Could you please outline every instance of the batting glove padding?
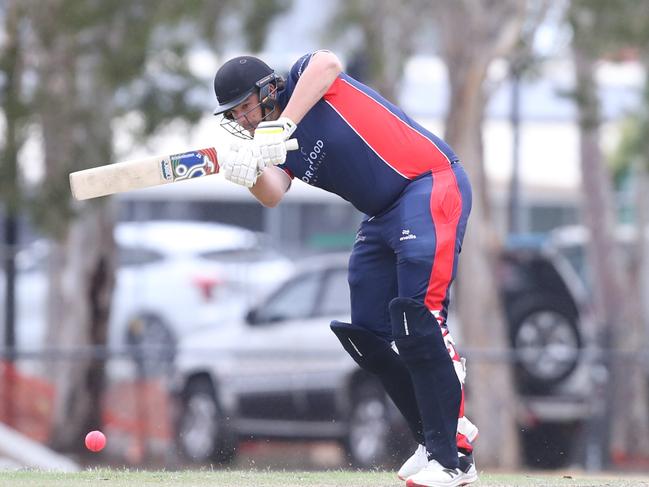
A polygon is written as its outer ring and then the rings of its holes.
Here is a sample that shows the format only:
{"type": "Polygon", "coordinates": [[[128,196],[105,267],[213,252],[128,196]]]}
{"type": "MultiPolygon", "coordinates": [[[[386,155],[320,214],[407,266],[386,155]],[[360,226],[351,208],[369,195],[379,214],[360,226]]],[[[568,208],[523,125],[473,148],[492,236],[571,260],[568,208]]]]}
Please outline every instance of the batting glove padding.
{"type": "Polygon", "coordinates": [[[286,159],[287,151],[285,143],[295,131],[297,126],[293,121],[286,117],[281,117],[274,121],[266,121],[259,123],[255,131],[254,138],[254,143],[259,149],[264,166],[267,167],[273,165],[283,164],[286,159]]]}
{"type": "Polygon", "coordinates": [[[252,187],[263,170],[264,167],[258,150],[254,145],[250,144],[242,145],[238,144],[233,146],[224,154],[219,157],[220,168],[224,175],[225,179],[248,188],[252,187]]]}

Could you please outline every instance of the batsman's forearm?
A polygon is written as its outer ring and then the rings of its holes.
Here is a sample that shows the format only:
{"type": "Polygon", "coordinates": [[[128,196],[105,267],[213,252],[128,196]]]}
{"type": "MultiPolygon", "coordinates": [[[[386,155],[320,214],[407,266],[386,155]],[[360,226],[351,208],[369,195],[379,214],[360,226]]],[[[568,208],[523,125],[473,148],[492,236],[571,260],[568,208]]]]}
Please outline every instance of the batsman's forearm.
{"type": "Polygon", "coordinates": [[[250,191],[261,204],[267,207],[273,207],[277,206],[290,186],[291,181],[288,175],[281,169],[277,167],[269,167],[264,170],[257,180],[253,187],[250,188],[250,191]]]}
{"type": "Polygon", "coordinates": [[[299,78],[294,91],[281,116],[287,117],[295,123],[299,123],[306,114],[325,94],[331,85],[342,71],[342,65],[336,55],[327,51],[322,51],[314,54],[301,77],[299,78]]]}

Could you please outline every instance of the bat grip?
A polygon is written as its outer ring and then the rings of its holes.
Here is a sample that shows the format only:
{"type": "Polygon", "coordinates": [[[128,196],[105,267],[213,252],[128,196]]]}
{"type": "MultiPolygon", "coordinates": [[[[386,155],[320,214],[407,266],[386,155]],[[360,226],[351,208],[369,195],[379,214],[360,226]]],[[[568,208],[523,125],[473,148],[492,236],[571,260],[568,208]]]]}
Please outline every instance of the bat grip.
{"type": "Polygon", "coordinates": [[[298,143],[297,139],[290,139],[285,142],[286,150],[288,151],[292,151],[300,149],[298,143]]]}

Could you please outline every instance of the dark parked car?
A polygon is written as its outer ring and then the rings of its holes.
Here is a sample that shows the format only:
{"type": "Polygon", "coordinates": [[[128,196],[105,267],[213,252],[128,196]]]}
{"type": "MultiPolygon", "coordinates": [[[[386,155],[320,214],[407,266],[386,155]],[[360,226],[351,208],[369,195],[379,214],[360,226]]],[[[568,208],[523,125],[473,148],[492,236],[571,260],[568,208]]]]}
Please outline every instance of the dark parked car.
{"type": "MultiPolygon", "coordinates": [[[[346,354],[329,328],[331,319],[349,320],[349,292],[346,279],[347,255],[314,257],[242,319],[227,326],[196,333],[181,342],[177,359],[177,375],[174,383],[178,398],[177,440],[179,448],[187,458],[199,462],[232,460],[239,440],[250,438],[335,439],[344,446],[352,463],[360,467],[393,463],[404,458],[410,447],[405,425],[375,379],[362,371],[346,354]],[[395,440],[405,448],[395,452],[395,440]]],[[[572,394],[565,396],[564,384],[574,381],[580,372],[579,362],[582,339],[579,328],[579,305],[564,277],[560,257],[546,253],[540,245],[518,244],[508,246],[501,258],[498,277],[508,320],[511,343],[519,359],[516,376],[518,389],[525,409],[524,444],[534,450],[538,437],[542,425],[571,424],[582,412],[582,404],[572,394]]],[[[528,460],[537,464],[552,464],[553,458],[540,458],[545,453],[531,452],[528,460]]]]}
{"type": "Polygon", "coordinates": [[[506,317],[509,324],[509,339],[519,361],[515,372],[521,392],[539,394],[550,393],[576,371],[583,343],[583,339],[580,320],[583,308],[586,304],[584,289],[574,270],[562,254],[541,239],[521,239],[509,241],[500,259],[498,280],[506,317]]]}
{"type": "Polygon", "coordinates": [[[531,466],[554,468],[580,461],[582,430],[592,415],[593,367],[586,358],[594,343],[588,291],[563,248],[552,238],[529,236],[508,241],[499,263],[498,279],[509,330],[510,344],[517,360],[514,369],[514,376],[522,407],[520,430],[524,459],[531,466]]]}

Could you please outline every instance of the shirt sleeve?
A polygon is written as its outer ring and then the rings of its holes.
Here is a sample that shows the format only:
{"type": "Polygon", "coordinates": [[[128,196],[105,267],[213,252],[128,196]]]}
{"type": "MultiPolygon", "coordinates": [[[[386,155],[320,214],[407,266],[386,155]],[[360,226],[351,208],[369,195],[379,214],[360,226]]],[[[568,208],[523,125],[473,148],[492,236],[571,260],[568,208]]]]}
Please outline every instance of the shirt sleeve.
{"type": "Polygon", "coordinates": [[[293,82],[297,82],[308,65],[310,61],[314,54],[318,52],[329,52],[325,49],[320,49],[306,54],[302,56],[294,63],[289,72],[289,76],[293,82]]]}

